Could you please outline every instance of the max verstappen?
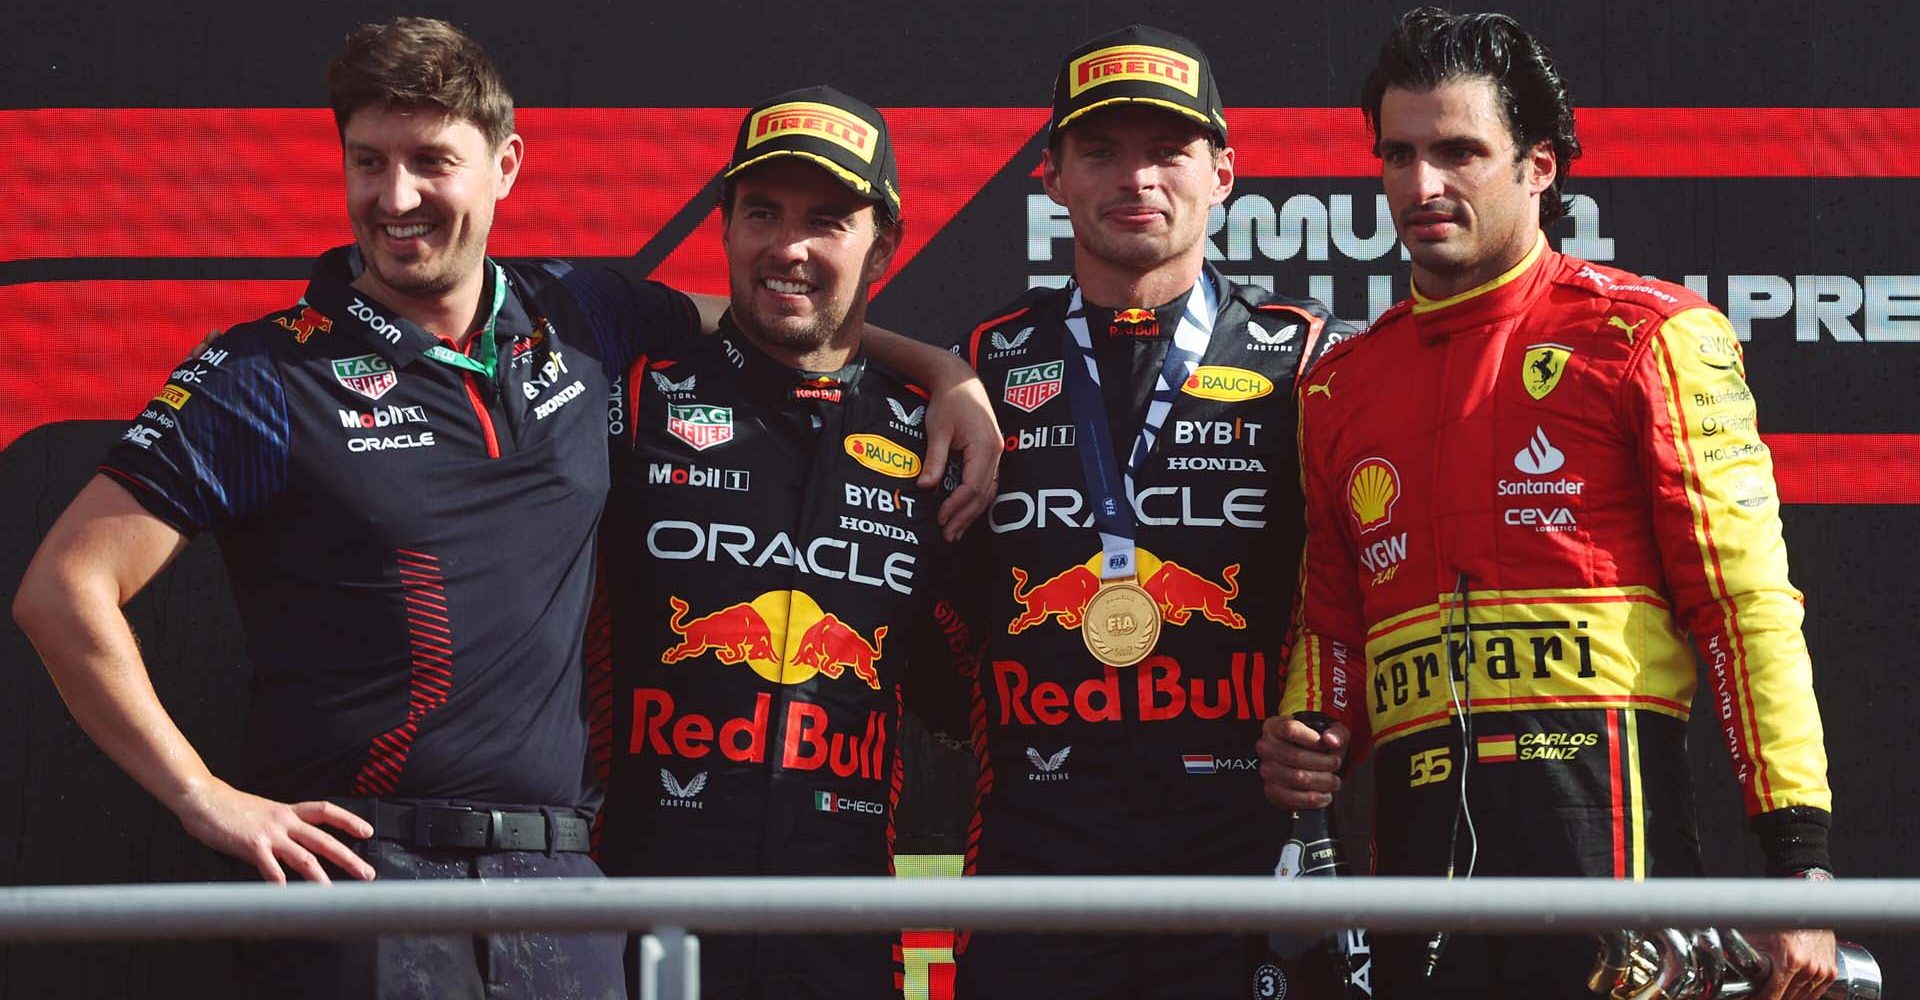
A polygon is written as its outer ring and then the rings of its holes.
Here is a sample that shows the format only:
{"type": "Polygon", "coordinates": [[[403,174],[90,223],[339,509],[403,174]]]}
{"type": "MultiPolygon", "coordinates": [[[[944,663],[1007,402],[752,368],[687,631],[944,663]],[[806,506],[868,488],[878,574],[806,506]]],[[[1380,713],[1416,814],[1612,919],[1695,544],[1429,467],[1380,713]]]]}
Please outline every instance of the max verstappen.
{"type": "MultiPolygon", "coordinates": [[[[1228,282],[1204,263],[1206,217],[1232,190],[1235,161],[1214,80],[1202,51],[1188,39],[1136,25],[1098,37],[1074,49],[1057,76],[1043,186],[1068,211],[1075,235],[1074,280],[1065,288],[1032,291],[991,315],[962,346],[985,382],[1007,440],[997,497],[965,546],[963,617],[972,631],[973,735],[981,778],[967,864],[973,874],[1271,874],[1285,836],[1281,816],[1262,798],[1252,744],[1278,700],[1283,641],[1302,537],[1291,389],[1324,345],[1349,332],[1320,305],[1228,282]]],[[[1163,937],[973,934],[958,962],[961,997],[1231,997],[1253,993],[1263,946],[1254,936],[1163,937]]]]}
{"type": "MultiPolygon", "coordinates": [[[[909,660],[945,671],[950,654],[909,656],[915,638],[933,638],[927,549],[938,540],[937,494],[914,486],[926,459],[926,393],[865,357],[861,334],[870,284],[884,273],[901,237],[901,205],[894,156],[884,120],[872,107],[826,86],[779,94],[748,113],[724,178],[722,213],[732,301],[717,336],[691,339],[667,355],[641,359],[627,375],[627,407],[613,440],[613,487],[604,538],[612,632],[616,725],[600,858],[609,873],[632,875],[876,875],[890,872],[891,813],[901,782],[898,738],[901,682],[909,660]]],[[[890,941],[877,935],[735,936],[702,937],[702,995],[727,998],[898,997],[890,941]]]]}

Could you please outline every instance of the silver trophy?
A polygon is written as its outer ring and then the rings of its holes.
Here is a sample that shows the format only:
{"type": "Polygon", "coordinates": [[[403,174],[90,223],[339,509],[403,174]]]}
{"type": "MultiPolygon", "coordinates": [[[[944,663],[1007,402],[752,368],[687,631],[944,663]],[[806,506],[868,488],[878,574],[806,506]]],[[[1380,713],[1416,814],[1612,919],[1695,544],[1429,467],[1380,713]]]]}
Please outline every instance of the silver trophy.
{"type": "MultiPolygon", "coordinates": [[[[1652,931],[1623,930],[1599,934],[1600,951],[1587,985],[1595,994],[1620,1000],[1729,1000],[1753,996],[1771,973],[1771,961],[1736,930],[1707,929],[1688,932],[1670,927],[1652,931]]],[[[1850,942],[1840,942],[1836,948],[1837,978],[1822,996],[1827,1000],[1882,1000],[1882,976],[1877,962],[1865,948],[1850,942]]]]}

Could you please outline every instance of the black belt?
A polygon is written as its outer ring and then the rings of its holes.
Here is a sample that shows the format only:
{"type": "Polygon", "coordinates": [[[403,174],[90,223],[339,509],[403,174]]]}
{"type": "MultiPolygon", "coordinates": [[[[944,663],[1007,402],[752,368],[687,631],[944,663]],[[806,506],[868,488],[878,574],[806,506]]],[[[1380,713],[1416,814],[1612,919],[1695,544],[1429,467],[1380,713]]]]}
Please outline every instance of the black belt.
{"type": "Polygon", "coordinates": [[[525,807],[506,809],[375,799],[335,799],[331,800],[373,824],[375,837],[399,841],[416,847],[491,850],[549,851],[572,852],[589,852],[589,821],[567,810],[527,811],[525,807]]]}

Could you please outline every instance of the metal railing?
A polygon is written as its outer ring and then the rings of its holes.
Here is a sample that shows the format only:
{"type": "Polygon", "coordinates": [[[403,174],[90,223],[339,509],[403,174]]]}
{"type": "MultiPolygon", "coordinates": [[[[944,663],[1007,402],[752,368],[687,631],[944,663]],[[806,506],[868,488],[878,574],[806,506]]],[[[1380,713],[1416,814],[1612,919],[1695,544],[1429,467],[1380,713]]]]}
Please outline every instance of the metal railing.
{"type": "Polygon", "coordinates": [[[822,877],[446,881],[279,887],[251,884],[25,887],[0,889],[0,942],[314,936],[390,933],[648,930],[643,952],[661,978],[642,1000],[697,997],[697,931],[776,933],[895,931],[904,927],[952,926],[981,930],[1208,931],[1296,930],[1363,927],[1373,931],[1547,933],[1709,926],[1920,929],[1920,880],[1699,880],[1479,879],[1468,881],[1371,877],[1350,879],[1009,877],[960,879],[826,878],[822,877]]]}

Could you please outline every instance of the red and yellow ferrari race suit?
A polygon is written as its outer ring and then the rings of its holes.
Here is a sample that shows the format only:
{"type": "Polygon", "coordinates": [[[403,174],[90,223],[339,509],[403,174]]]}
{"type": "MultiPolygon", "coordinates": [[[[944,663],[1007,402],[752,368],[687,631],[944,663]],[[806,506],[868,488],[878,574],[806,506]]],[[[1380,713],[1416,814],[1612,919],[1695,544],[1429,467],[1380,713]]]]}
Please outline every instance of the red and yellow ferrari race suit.
{"type": "MultiPolygon", "coordinates": [[[[1441,875],[1478,845],[1476,875],[1644,877],[1700,871],[1684,731],[1702,661],[1713,711],[1773,873],[1823,866],[1830,796],[1799,595],[1790,585],[1770,456],[1759,436],[1740,346],[1724,315],[1682,287],[1561,256],[1539,239],[1526,259],[1492,282],[1444,301],[1416,297],[1387,311],[1369,333],[1333,348],[1299,389],[1302,461],[1309,535],[1282,712],[1320,710],[1353,728],[1355,749],[1376,756],[1377,872],[1441,875]],[[1453,835],[1463,785],[1472,827],[1453,835]]],[[[1504,987],[1552,995],[1528,969],[1577,989],[1593,953],[1585,941],[1564,950],[1486,940],[1453,943],[1440,968],[1469,990],[1504,987]]],[[[1382,997],[1396,978],[1392,943],[1381,942],[1382,997]]]]}

